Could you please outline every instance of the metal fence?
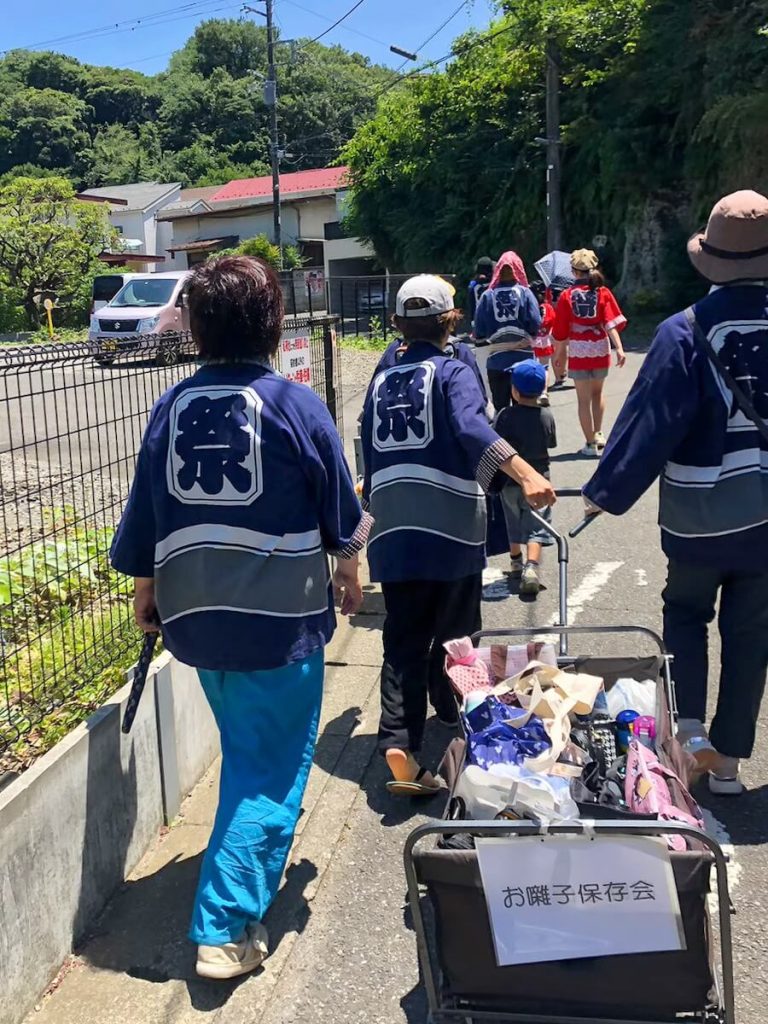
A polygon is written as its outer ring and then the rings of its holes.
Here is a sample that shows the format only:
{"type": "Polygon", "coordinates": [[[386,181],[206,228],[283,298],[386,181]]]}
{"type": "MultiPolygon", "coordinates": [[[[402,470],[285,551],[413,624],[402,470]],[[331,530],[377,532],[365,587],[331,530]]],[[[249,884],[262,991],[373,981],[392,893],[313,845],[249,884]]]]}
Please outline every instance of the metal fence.
{"type": "MultiPolygon", "coordinates": [[[[0,775],[21,769],[119,688],[138,650],[138,634],[132,620],[131,581],[111,570],[107,553],[130,486],[141,438],[153,403],[167,388],[191,374],[196,367],[188,334],[139,339],[122,339],[119,349],[95,343],[0,348],[0,775]]],[[[309,385],[322,397],[341,430],[340,372],[334,320],[288,320],[276,361],[278,370],[309,385]]]]}
{"type": "MultiPolygon", "coordinates": [[[[315,288],[292,277],[289,285],[284,289],[287,309],[290,314],[303,313],[312,318],[328,314],[336,317],[343,337],[368,337],[375,336],[387,340],[395,334],[391,321],[399,288],[411,275],[382,275],[375,276],[333,276],[326,279],[324,294],[318,294],[315,288]]],[[[445,274],[441,276],[457,287],[458,282],[454,275],[445,274]]]]}

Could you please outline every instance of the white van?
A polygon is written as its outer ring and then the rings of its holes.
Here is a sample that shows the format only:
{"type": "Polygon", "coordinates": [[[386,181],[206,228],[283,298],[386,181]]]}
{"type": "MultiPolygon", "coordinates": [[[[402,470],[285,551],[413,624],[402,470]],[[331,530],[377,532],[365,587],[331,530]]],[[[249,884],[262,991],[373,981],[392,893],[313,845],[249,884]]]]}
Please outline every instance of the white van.
{"type": "Polygon", "coordinates": [[[99,344],[99,352],[94,358],[103,365],[111,364],[119,355],[147,344],[147,338],[156,339],[156,361],[161,365],[177,362],[185,347],[186,340],[179,333],[189,331],[189,319],[185,299],[185,283],[190,275],[190,271],[127,275],[128,279],[108,303],[91,316],[89,340],[99,344]]]}

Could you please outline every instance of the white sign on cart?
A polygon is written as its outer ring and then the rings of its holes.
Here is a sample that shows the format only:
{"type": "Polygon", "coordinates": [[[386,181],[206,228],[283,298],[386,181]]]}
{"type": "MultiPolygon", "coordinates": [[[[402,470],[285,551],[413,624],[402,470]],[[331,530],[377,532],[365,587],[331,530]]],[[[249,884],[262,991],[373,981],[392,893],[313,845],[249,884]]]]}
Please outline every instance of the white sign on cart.
{"type": "Polygon", "coordinates": [[[476,840],[478,859],[499,966],[635,953],[683,950],[685,943],[678,898],[669,853],[663,841],[645,837],[592,839],[579,837],[551,836],[476,840]]]}

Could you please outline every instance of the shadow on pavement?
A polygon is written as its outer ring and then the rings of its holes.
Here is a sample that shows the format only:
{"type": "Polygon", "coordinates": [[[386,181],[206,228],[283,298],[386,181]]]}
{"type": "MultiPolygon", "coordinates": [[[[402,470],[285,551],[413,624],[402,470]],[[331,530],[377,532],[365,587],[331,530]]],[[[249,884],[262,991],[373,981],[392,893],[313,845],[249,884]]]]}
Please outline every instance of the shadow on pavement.
{"type": "MultiPolygon", "coordinates": [[[[124,974],[146,982],[161,984],[174,980],[185,981],[192,1006],[197,1010],[210,1011],[223,1007],[235,991],[250,975],[227,982],[211,982],[195,977],[195,947],[186,937],[203,853],[186,859],[176,858],[151,875],[126,883],[110,905],[84,947],[77,952],[80,957],[95,968],[124,974]]],[[[317,875],[317,867],[306,859],[288,868],[284,884],[265,920],[270,933],[270,948],[273,953],[288,932],[303,932],[312,913],[304,894],[306,887],[317,875]]]]}
{"type": "Polygon", "coordinates": [[[564,452],[550,457],[550,463],[558,463],[581,462],[587,466],[591,466],[596,468],[598,459],[582,455],[579,451],[574,452],[564,452]]]}
{"type": "Polygon", "coordinates": [[[768,843],[768,783],[748,791],[738,798],[719,798],[711,795],[705,785],[701,784],[697,787],[700,801],[725,827],[734,846],[756,846],[768,843]]]}

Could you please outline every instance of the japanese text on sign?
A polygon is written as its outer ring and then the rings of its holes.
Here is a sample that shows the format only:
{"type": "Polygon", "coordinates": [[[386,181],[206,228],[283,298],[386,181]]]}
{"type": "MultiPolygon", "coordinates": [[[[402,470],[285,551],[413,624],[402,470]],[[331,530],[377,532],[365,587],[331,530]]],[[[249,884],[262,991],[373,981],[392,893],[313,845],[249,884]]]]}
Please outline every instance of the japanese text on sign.
{"type": "Polygon", "coordinates": [[[310,340],[309,336],[292,333],[282,337],[280,345],[280,366],[282,374],[285,378],[294,382],[312,386],[312,376],[310,340]]]}
{"type": "Polygon", "coordinates": [[[655,886],[641,880],[631,884],[610,881],[612,882],[586,882],[576,886],[564,884],[536,884],[523,889],[519,887],[509,887],[504,890],[504,906],[509,909],[526,906],[567,906],[573,903],[584,905],[602,902],[617,903],[633,901],[656,900],[655,886]]]}
{"type": "Polygon", "coordinates": [[[608,838],[595,841],[579,837],[547,837],[543,842],[540,838],[496,839],[477,839],[477,852],[499,966],[632,953],[679,950],[684,946],[678,899],[668,852],[663,844],[648,838],[608,838]]]}

